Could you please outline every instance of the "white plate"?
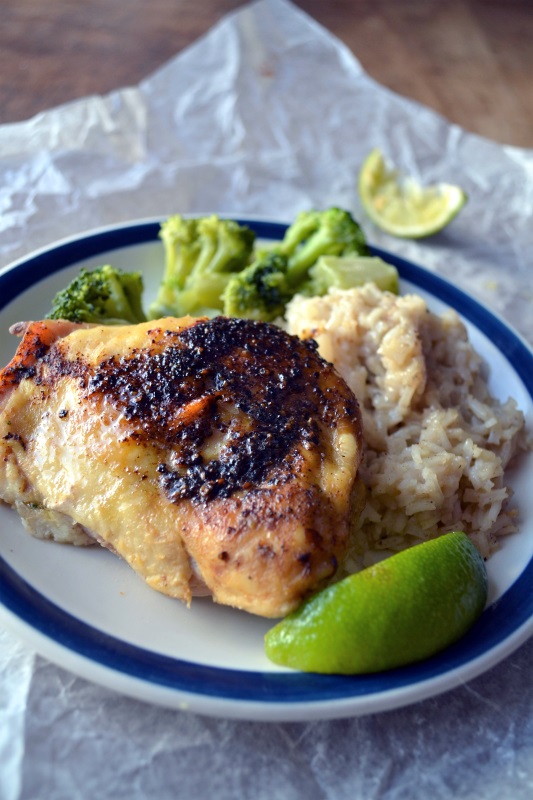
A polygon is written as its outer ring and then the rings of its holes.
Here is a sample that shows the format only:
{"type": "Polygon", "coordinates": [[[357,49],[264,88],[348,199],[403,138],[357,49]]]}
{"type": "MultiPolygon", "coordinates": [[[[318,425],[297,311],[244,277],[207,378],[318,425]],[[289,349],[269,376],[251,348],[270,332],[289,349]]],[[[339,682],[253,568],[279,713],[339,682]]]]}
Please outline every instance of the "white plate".
{"type": "MultiPolygon", "coordinates": [[[[520,534],[510,537],[489,563],[490,605],[467,637],[440,655],[411,667],[365,677],[307,675],[274,667],[263,654],[263,635],[273,623],[198,598],[190,609],[149,589],[124,563],[103,549],[60,546],[36,540],[25,532],[16,514],[6,507],[0,508],[0,617],[46,657],[81,676],[131,696],[172,707],[221,716],[268,720],[295,720],[342,717],[389,709],[435,695],[471,678],[499,662],[533,632],[533,503],[526,479],[533,466],[532,454],[525,457],[511,479],[523,519],[520,534]]],[[[15,351],[17,341],[6,332],[15,321],[42,318],[49,310],[52,297],[83,267],[93,268],[107,262],[124,269],[141,269],[145,278],[145,299],[154,295],[161,276],[162,256],[158,221],[144,221],[96,231],[58,243],[16,263],[0,273],[0,362],[5,365],[15,351]]],[[[506,324],[440,277],[386,253],[385,258],[399,267],[403,290],[420,292],[437,312],[452,305],[467,323],[472,340],[491,368],[491,390],[500,397],[514,396],[533,427],[533,352],[506,324]]],[[[266,221],[242,220],[254,228],[259,238],[279,239],[286,227],[266,221]]]]}

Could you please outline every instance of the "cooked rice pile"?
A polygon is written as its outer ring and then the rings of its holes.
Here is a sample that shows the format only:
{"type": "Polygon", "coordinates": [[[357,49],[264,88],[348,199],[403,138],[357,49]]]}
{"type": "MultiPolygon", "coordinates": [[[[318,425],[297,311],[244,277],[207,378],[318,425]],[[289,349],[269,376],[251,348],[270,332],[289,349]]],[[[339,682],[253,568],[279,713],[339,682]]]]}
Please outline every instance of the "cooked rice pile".
{"type": "Polygon", "coordinates": [[[392,552],[452,530],[465,530],[487,558],[496,547],[498,538],[516,530],[516,511],[508,505],[512,492],[504,483],[504,470],[518,450],[528,448],[523,415],[512,398],[503,403],[490,396],[481,359],[468,341],[466,329],[455,312],[449,311],[441,317],[429,312],[423,299],[415,295],[397,297],[370,284],[358,290],[334,291],[322,298],[294,298],[287,311],[287,329],[292,333],[317,339],[322,356],[333,363],[350,386],[362,407],[366,452],[360,474],[367,488],[367,500],[346,566],[351,571],[365,566],[392,552]]]}

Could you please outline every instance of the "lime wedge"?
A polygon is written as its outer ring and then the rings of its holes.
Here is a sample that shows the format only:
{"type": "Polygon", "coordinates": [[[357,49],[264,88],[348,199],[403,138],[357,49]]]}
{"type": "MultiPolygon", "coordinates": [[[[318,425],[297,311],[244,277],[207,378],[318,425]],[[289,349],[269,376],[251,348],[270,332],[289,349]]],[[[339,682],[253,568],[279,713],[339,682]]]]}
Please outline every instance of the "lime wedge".
{"type": "Polygon", "coordinates": [[[359,174],[359,193],[364,208],[369,217],[379,228],[392,235],[405,238],[423,238],[437,233],[450,223],[464,205],[467,199],[465,192],[459,187],[451,184],[441,183],[424,187],[411,178],[403,175],[396,169],[387,165],[380,150],[375,149],[366,157],[359,174]]]}
{"type": "Polygon", "coordinates": [[[453,532],[396,554],[319,592],[268,632],[265,639],[266,654],[275,663],[308,672],[348,674],[370,673],[403,666],[429,657],[444,649],[464,635],[482,613],[487,599],[487,574],[483,559],[470,539],[463,532],[453,532]]]}

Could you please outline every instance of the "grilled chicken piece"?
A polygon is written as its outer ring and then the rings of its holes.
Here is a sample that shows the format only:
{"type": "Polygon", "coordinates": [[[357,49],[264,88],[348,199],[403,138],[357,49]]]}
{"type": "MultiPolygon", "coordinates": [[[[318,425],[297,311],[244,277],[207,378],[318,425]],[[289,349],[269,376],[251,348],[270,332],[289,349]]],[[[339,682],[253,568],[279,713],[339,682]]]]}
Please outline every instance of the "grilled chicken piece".
{"type": "Polygon", "coordinates": [[[304,596],[332,575],[344,554],[357,500],[357,471],[363,444],[358,404],[345,383],[316,353],[316,347],[267,324],[221,317],[215,319],[169,318],[131,326],[90,326],[50,320],[20,324],[11,330],[23,338],[11,363],[0,372],[0,498],[16,508],[34,535],[82,544],[97,541],[123,557],[153,588],[189,603],[193,594],[210,592],[215,600],[266,617],[283,616],[298,605],[304,596]]]}

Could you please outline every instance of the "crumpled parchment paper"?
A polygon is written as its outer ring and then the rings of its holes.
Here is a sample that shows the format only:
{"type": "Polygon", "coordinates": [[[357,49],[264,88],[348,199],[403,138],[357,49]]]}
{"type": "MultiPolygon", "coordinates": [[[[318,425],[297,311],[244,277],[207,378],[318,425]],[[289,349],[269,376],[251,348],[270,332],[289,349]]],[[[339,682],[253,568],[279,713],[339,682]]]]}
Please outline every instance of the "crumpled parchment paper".
{"type": "MultiPolygon", "coordinates": [[[[465,132],[430,111],[383,88],[366,75],[352,53],[313,20],[284,0],[260,0],[229,16],[195,44],[142,83],[104,97],[90,97],[0,129],[0,267],[42,246],[100,225],[179,212],[261,216],[290,221],[300,209],[336,204],[351,209],[365,228],[369,241],[448,277],[511,322],[523,336],[533,343],[533,286],[530,255],[533,250],[533,152],[499,145],[465,132]],[[467,206],[448,229],[425,243],[393,240],[366,221],[357,196],[357,174],[364,156],[378,146],[407,172],[424,181],[458,182],[470,195],[467,206]]],[[[0,800],[143,798],[303,798],[310,800],[437,798],[520,800],[533,795],[533,645],[531,641],[486,674],[445,695],[399,710],[350,720],[279,724],[219,720],[157,708],[128,699],[82,680],[43,660],[7,631],[0,633],[0,800]]]]}

